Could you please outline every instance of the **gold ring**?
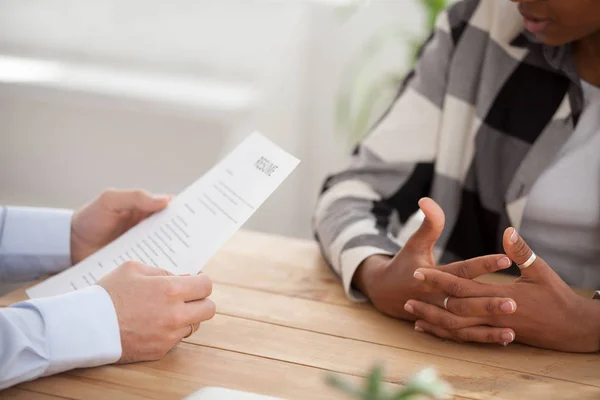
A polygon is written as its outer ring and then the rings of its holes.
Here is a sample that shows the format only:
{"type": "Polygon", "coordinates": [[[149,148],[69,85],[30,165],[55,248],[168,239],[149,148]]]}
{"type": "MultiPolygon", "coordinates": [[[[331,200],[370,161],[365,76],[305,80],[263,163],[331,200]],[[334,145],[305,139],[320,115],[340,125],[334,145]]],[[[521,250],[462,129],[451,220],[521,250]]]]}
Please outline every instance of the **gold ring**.
{"type": "Polygon", "coordinates": [[[528,260],[525,263],[521,264],[518,265],[520,269],[524,269],[529,267],[530,265],[534,263],[537,258],[536,254],[532,251],[532,253],[528,260]]]}
{"type": "Polygon", "coordinates": [[[195,329],[193,324],[190,324],[190,333],[188,335],[184,336],[184,339],[190,337],[195,331],[195,329]]]}

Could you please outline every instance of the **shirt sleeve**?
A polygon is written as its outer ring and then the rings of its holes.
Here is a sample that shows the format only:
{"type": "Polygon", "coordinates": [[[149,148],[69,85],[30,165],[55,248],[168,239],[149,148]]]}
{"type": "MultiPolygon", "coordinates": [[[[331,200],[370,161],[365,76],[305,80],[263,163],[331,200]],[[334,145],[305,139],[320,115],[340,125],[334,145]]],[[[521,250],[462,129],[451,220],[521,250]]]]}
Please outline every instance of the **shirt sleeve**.
{"type": "Polygon", "coordinates": [[[116,362],[122,355],[118,320],[111,298],[101,286],[95,285],[90,287],[59,296],[26,301],[4,309],[0,309],[0,390],[25,381],[75,368],[90,367],[116,362]]]}
{"type": "Polygon", "coordinates": [[[406,77],[393,104],[364,140],[358,145],[348,168],[329,177],[324,184],[313,218],[313,227],[325,258],[341,279],[346,293],[352,301],[365,301],[365,296],[352,287],[352,279],[359,265],[368,257],[375,254],[392,255],[398,252],[405,241],[420,224],[424,216],[418,210],[418,199],[429,195],[437,160],[440,128],[442,124],[442,110],[445,106],[448,81],[448,71],[465,24],[478,3],[468,0],[456,4],[438,17],[434,31],[421,50],[415,67],[406,77]]]}
{"type": "Polygon", "coordinates": [[[70,233],[72,212],[68,210],[21,207],[0,207],[0,282],[11,282],[33,280],[45,275],[61,271],[71,265],[70,244],[70,233]]]}

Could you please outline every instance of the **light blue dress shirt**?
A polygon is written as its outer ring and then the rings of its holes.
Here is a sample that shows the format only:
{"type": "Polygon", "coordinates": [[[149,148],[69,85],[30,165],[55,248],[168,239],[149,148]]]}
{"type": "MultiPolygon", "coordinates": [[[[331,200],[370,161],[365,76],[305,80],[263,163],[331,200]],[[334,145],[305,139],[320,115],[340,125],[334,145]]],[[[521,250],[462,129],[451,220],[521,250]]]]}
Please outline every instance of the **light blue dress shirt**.
{"type": "MultiPolygon", "coordinates": [[[[75,368],[96,366],[115,362],[122,356],[118,320],[111,298],[102,287],[96,285],[64,295],[26,301],[0,310],[0,390],[21,382],[75,368]]],[[[44,275],[58,272],[70,266],[70,231],[72,212],[63,210],[17,207],[0,207],[0,283],[35,279],[44,275]]]]}

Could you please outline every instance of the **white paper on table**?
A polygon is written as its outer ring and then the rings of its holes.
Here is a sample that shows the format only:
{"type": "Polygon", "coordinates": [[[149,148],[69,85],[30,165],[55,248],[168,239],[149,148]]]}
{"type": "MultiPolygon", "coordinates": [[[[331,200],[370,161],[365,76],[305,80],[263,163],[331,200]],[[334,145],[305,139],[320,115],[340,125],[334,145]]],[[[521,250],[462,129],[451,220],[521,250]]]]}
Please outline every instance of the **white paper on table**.
{"type": "Polygon", "coordinates": [[[197,274],[213,254],[237,231],[298,165],[300,161],[255,131],[221,161],[172,200],[166,209],[148,218],[100,250],[74,266],[27,290],[28,297],[33,298],[57,295],[90,286],[121,264],[130,260],[165,269],[175,274],[197,274]]]}

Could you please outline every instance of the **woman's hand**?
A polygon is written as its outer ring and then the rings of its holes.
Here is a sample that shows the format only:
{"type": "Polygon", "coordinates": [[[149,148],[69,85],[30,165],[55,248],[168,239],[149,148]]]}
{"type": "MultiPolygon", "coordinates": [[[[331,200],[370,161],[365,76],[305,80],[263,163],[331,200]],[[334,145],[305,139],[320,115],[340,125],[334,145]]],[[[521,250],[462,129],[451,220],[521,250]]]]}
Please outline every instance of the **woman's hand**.
{"type": "MultiPolygon", "coordinates": [[[[415,316],[406,303],[410,299],[415,299],[442,306],[446,295],[439,289],[429,287],[414,279],[413,275],[418,268],[436,269],[462,278],[471,279],[509,267],[512,263],[507,256],[502,254],[485,256],[441,266],[436,265],[433,254],[434,246],[444,228],[444,214],[441,208],[432,200],[428,198],[420,199],[419,205],[424,214],[425,218],[420,227],[411,237],[396,256],[392,257],[380,255],[372,256],[365,260],[355,274],[354,284],[368,297],[376,308],[383,313],[399,319],[415,320],[415,316]]],[[[482,321],[479,314],[475,313],[472,318],[463,318],[460,322],[462,327],[470,327],[480,325],[482,321]]],[[[502,333],[514,335],[510,329],[497,329],[497,334],[493,341],[503,344],[502,333]]]]}
{"type": "MultiPolygon", "coordinates": [[[[486,284],[462,278],[434,269],[420,269],[415,272],[415,278],[450,295],[447,309],[415,300],[407,301],[417,319],[416,329],[444,338],[458,340],[486,342],[488,337],[493,336],[498,328],[511,328],[515,333],[517,341],[534,346],[570,352],[597,352],[600,348],[600,301],[584,298],[576,294],[548,265],[544,260],[538,257],[530,266],[521,269],[521,276],[511,285],[486,284]],[[481,326],[471,328],[469,335],[459,334],[457,328],[462,318],[480,314],[482,308],[487,315],[482,318],[481,326]],[[498,312],[501,307],[508,307],[509,302],[514,303],[514,312],[509,314],[498,312]],[[503,303],[498,298],[507,299],[503,303]]],[[[533,252],[513,227],[505,231],[503,241],[506,254],[520,266],[530,259],[533,252]]]]}

